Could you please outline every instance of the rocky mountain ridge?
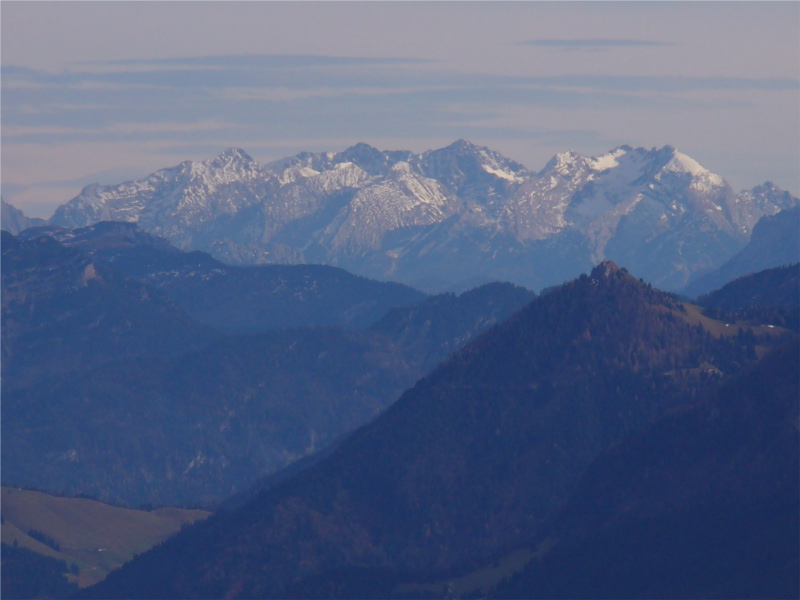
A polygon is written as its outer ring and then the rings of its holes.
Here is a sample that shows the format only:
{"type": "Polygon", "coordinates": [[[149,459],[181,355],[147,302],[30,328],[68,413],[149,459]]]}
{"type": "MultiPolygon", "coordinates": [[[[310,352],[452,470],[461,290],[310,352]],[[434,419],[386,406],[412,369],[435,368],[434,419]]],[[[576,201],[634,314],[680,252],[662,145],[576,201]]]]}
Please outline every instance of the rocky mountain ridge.
{"type": "Polygon", "coordinates": [[[679,289],[695,274],[716,269],[744,246],[759,218],[799,204],[797,198],[769,183],[736,194],[724,179],[671,146],[649,149],[621,146],[594,158],[571,152],[559,153],[538,173],[491,150],[460,139],[448,147],[417,154],[405,151],[381,151],[362,142],[341,152],[303,153],[262,166],[241,149],[230,148],[214,159],[198,162],[187,161],[136,181],[107,186],[91,185],[57,210],[49,223],[77,228],[103,220],[130,221],[184,249],[202,249],[227,263],[317,263],[339,266],[366,277],[395,280],[429,291],[466,288],[491,280],[506,280],[537,290],[585,272],[604,259],[611,259],[663,289],[679,289]]]}
{"type": "Polygon", "coordinates": [[[15,235],[20,232],[28,228],[42,226],[46,224],[45,219],[27,217],[22,211],[8,203],[4,199],[0,199],[0,220],[2,223],[2,229],[15,235]]]}

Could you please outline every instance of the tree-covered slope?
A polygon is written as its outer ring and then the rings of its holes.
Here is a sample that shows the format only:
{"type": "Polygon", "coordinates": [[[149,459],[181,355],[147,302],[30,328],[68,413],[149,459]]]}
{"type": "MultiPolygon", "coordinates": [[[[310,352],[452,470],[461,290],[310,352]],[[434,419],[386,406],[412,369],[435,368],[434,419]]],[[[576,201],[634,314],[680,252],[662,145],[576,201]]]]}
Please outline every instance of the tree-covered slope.
{"type": "Polygon", "coordinates": [[[243,489],[260,477],[326,445],[331,439],[363,423],[395,399],[419,374],[407,367],[401,354],[389,343],[355,332],[310,329],[272,332],[256,336],[227,338],[196,352],[172,359],[145,358],[104,365],[101,369],[79,372],[3,394],[3,480],[68,494],[89,493],[104,500],[135,506],[142,504],[211,505],[243,489]]]}
{"type": "Polygon", "coordinates": [[[3,389],[34,383],[58,374],[95,367],[123,358],[147,355],[174,356],[201,347],[215,338],[215,333],[192,319],[164,294],[124,276],[79,250],[66,247],[54,240],[46,238],[23,241],[3,231],[2,246],[2,345],[3,389]]]}
{"type": "Polygon", "coordinates": [[[508,283],[490,283],[459,294],[448,293],[432,296],[421,302],[391,309],[378,321],[370,327],[370,331],[386,335],[402,348],[407,355],[415,357],[422,365],[422,371],[426,373],[447,356],[461,348],[465,343],[488,328],[502,322],[535,298],[535,294],[527,289],[508,283]]]}
{"type": "Polygon", "coordinates": [[[533,294],[509,284],[497,284],[463,294],[429,298],[420,307],[396,305],[426,298],[420,293],[400,285],[370,281],[327,266],[228,267],[201,253],[184,253],[126,223],[103,223],[82,229],[52,228],[30,230],[20,239],[4,233],[3,260],[3,482],[69,494],[88,493],[108,501],[126,504],[214,504],[253,485],[257,479],[319,449],[376,415],[449,353],[526,303],[533,294]],[[267,329],[258,335],[222,335],[188,316],[200,305],[210,313],[205,321],[230,329],[267,329]],[[382,325],[366,332],[318,326],[325,323],[367,324],[388,308],[397,308],[382,325]],[[286,329],[292,323],[308,327],[286,329]]]}
{"type": "Polygon", "coordinates": [[[800,463],[800,437],[797,429],[800,361],[796,342],[767,356],[755,369],[715,389],[706,399],[689,409],[663,417],[659,422],[599,457],[590,468],[566,508],[550,529],[548,543],[550,550],[491,594],[495,598],[792,598],[800,593],[800,463]]]}
{"type": "Polygon", "coordinates": [[[738,278],[719,289],[700,297],[697,301],[705,306],[730,312],[737,312],[749,307],[778,308],[790,309],[800,307],[800,262],[795,264],[769,269],[738,278]]]}
{"type": "Polygon", "coordinates": [[[614,442],[643,428],[668,410],[693,402],[704,390],[753,361],[760,350],[755,345],[774,343],[777,331],[729,329],[672,298],[645,285],[611,263],[602,264],[591,273],[542,296],[501,325],[480,336],[405,393],[390,409],[346,439],[326,458],[261,494],[243,506],[217,515],[138,558],[89,593],[97,597],[282,597],[311,578],[323,581],[314,594],[349,595],[347,586],[325,587],[326,574],[345,569],[447,570],[476,563],[534,538],[568,501],[591,462],[614,442]]]}
{"type": "Polygon", "coordinates": [[[422,301],[426,295],[401,284],[371,280],[334,267],[319,265],[265,265],[238,267],[227,265],[202,252],[184,252],[170,245],[164,240],[140,230],[134,223],[101,222],[84,228],[45,227],[26,231],[23,238],[51,237],[134,280],[158,290],[171,299],[190,316],[201,323],[229,333],[254,333],[291,327],[318,326],[367,327],[391,308],[422,301]]]}

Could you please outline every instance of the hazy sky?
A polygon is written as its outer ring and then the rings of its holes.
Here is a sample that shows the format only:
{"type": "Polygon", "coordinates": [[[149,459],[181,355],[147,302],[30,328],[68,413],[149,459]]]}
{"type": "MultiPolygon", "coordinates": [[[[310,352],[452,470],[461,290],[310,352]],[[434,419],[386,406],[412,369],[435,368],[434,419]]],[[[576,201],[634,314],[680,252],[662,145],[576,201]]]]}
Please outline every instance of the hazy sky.
{"type": "Polygon", "coordinates": [[[672,144],[727,179],[736,190],[771,180],[795,194],[800,192],[800,2],[27,2],[0,1],[2,64],[2,195],[31,216],[46,216],[89,183],[119,183],[189,159],[209,159],[227,147],[239,146],[263,163],[302,151],[338,151],[361,140],[383,149],[423,150],[441,147],[461,137],[493,149],[538,171],[554,153],[567,150],[596,155],[622,144],[649,147],[672,144]]]}

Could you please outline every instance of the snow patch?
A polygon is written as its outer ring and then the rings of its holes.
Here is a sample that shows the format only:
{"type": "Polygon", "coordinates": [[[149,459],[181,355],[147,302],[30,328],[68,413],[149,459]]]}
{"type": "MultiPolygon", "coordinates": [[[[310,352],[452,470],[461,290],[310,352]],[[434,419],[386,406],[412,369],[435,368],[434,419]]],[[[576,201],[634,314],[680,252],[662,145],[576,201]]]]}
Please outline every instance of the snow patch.
{"type": "Polygon", "coordinates": [[[298,172],[301,176],[306,178],[315,176],[320,174],[320,172],[310,167],[305,167],[299,168],[298,172]]]}
{"type": "Polygon", "coordinates": [[[500,178],[514,182],[519,182],[523,181],[523,179],[508,171],[500,169],[496,169],[484,164],[483,163],[482,167],[486,172],[496,176],[500,178]]]}
{"type": "Polygon", "coordinates": [[[719,176],[702,167],[699,163],[690,157],[676,150],[673,157],[665,167],[665,170],[675,172],[685,172],[690,174],[694,178],[700,178],[705,180],[712,186],[723,185],[723,179],[719,176]]]}
{"type": "Polygon", "coordinates": [[[626,153],[625,149],[619,148],[611,152],[588,160],[588,163],[591,168],[596,171],[604,171],[619,166],[619,162],[617,159],[626,153]]]}

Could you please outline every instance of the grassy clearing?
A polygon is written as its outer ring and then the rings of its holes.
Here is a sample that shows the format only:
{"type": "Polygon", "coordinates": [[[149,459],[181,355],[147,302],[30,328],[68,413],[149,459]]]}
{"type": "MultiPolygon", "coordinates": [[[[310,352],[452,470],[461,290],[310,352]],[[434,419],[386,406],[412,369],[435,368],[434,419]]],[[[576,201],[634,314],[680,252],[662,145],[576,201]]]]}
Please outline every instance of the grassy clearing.
{"type": "Polygon", "coordinates": [[[75,564],[80,570],[79,575],[69,577],[83,587],[104,579],[109,572],[178,531],[185,524],[206,518],[211,514],[207,511],[171,508],[164,508],[148,511],[116,507],[93,500],[81,498],[58,497],[35,491],[3,487],[0,493],[0,503],[4,522],[2,526],[2,541],[10,545],[16,543],[20,546],[64,561],[69,565],[75,564]],[[57,542],[61,550],[54,549],[28,535],[30,529],[42,532],[57,542]]]}
{"type": "Polygon", "coordinates": [[[704,329],[717,336],[731,337],[739,334],[742,330],[751,331],[756,335],[763,335],[774,337],[785,335],[790,332],[784,328],[767,325],[755,325],[742,321],[736,321],[727,323],[713,319],[703,314],[703,309],[695,305],[685,303],[685,311],[682,315],[684,320],[688,323],[694,325],[700,324],[704,329]]]}

